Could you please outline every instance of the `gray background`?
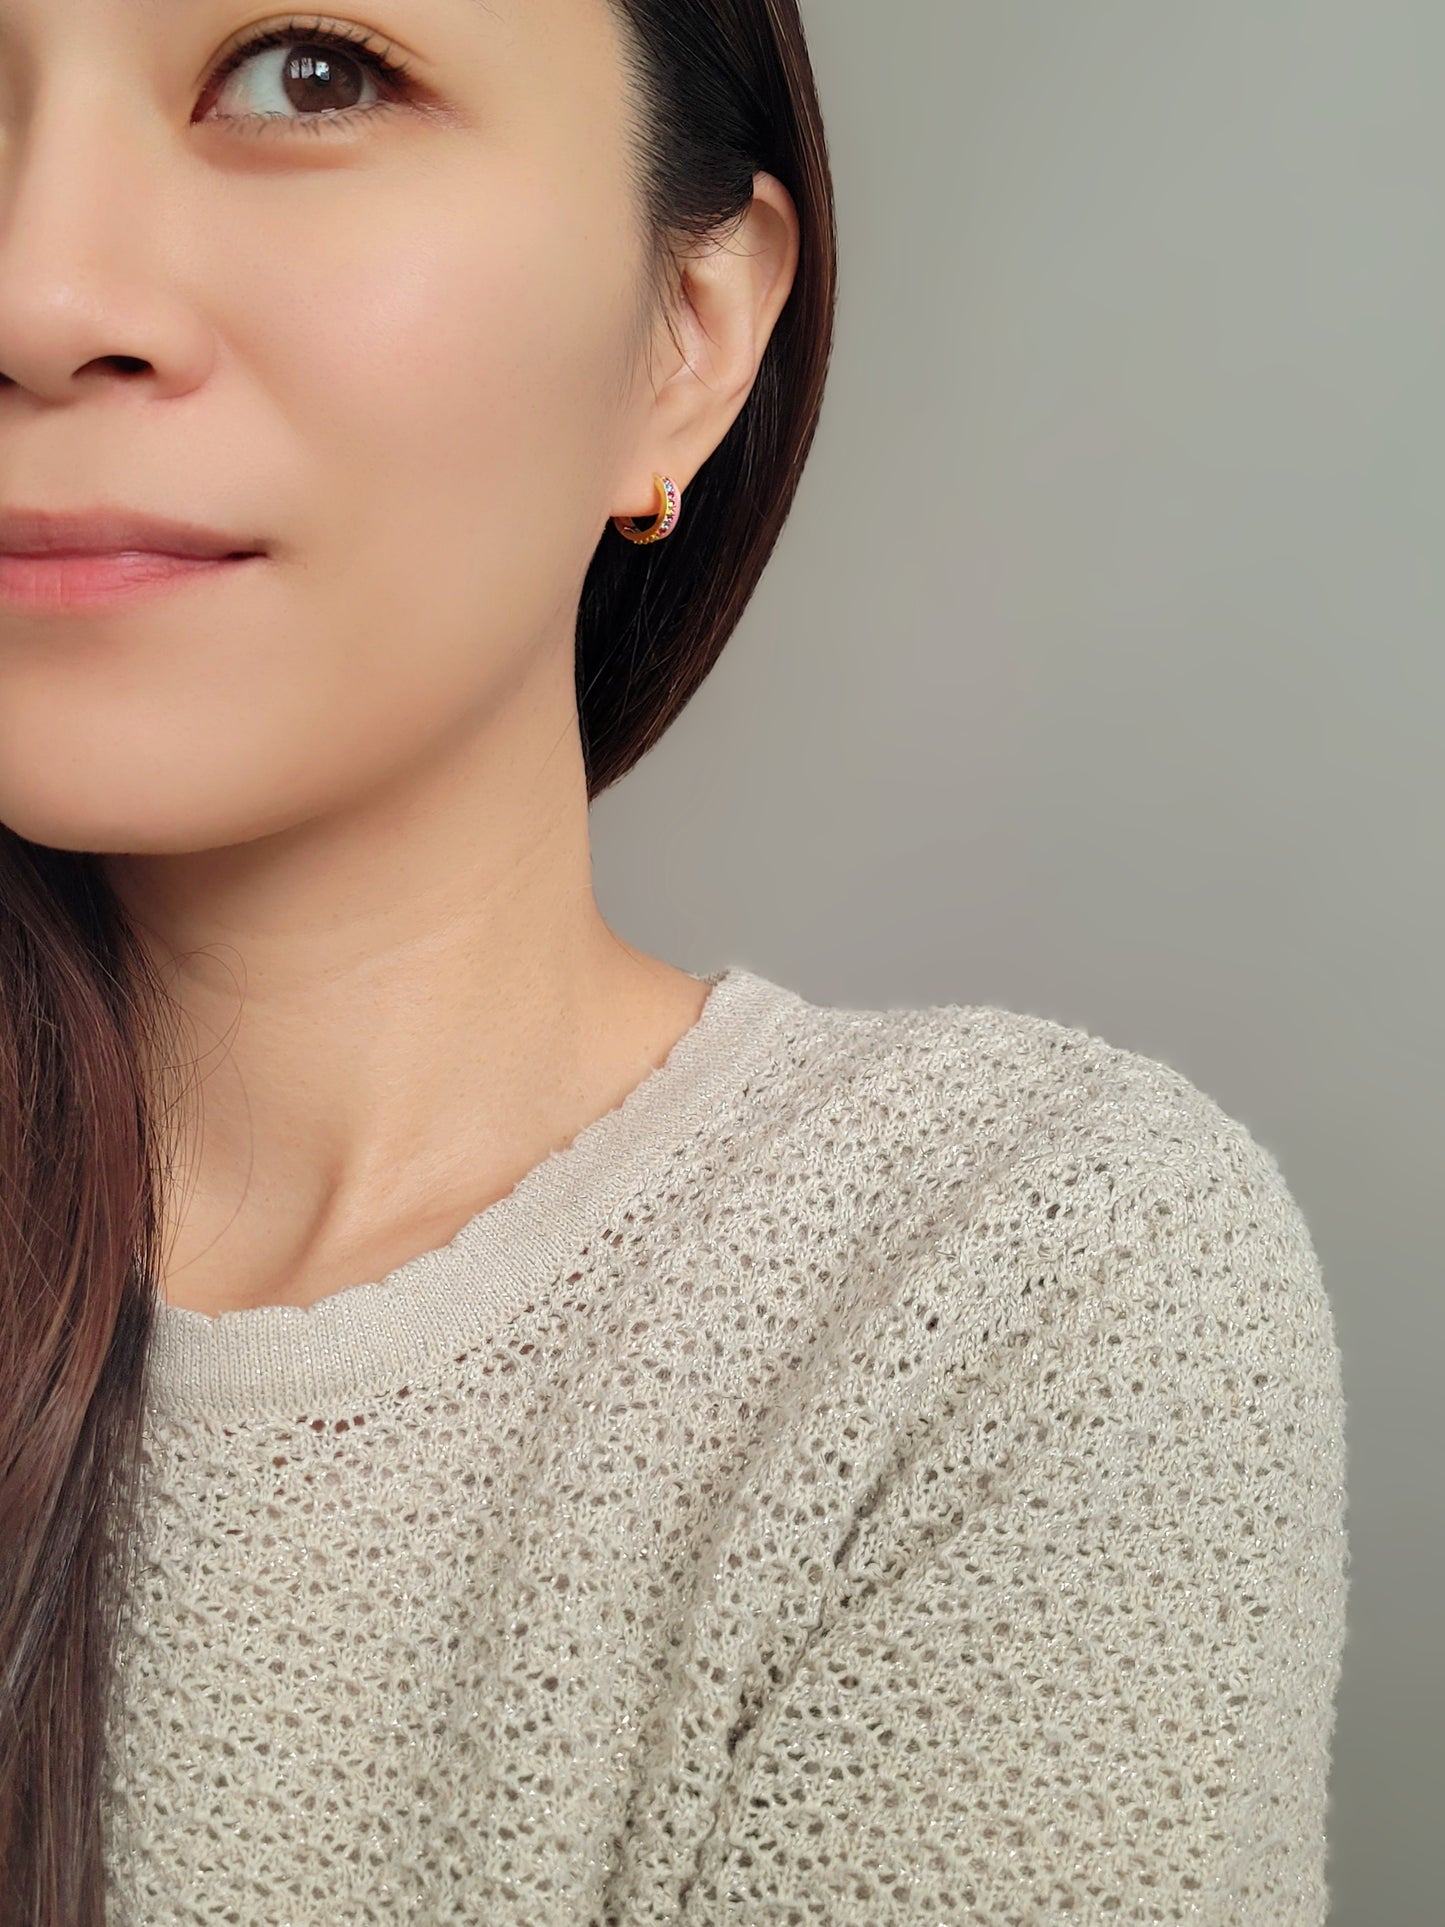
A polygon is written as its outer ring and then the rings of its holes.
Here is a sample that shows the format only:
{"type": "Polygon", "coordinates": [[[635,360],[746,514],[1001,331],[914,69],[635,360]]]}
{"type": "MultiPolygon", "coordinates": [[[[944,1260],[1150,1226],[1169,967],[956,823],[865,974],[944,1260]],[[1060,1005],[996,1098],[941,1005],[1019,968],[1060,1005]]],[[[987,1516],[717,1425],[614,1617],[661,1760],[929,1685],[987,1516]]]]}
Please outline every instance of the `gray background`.
{"type": "Polygon", "coordinates": [[[988,1002],[1076,1024],[1180,1068],[1274,1150],[1312,1229],[1336,1315],[1349,1413],[1351,1600],[1331,1786],[1331,1923],[1356,1927],[1441,1920],[1442,1321],[1439,1252],[1441,1025],[1442,288],[1445,2],[1102,0],[803,0],[833,148],[843,250],[840,337],[824,422],[793,520],[748,617],[705,690],[659,748],[593,811],[598,902],[628,940],[699,973],[736,960],[821,1002],[865,1008],[988,1002]]]}

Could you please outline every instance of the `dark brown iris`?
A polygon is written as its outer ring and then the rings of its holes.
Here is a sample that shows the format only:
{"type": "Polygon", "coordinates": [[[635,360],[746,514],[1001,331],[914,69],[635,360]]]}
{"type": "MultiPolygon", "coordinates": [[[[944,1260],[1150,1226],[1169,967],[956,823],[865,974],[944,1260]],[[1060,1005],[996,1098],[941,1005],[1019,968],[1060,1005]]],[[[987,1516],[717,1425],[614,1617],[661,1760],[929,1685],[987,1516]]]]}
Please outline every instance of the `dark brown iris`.
{"type": "Polygon", "coordinates": [[[313,48],[293,53],[285,62],[283,81],[288,101],[299,109],[344,110],[358,104],[362,94],[363,76],[358,63],[328,49],[313,48]]]}

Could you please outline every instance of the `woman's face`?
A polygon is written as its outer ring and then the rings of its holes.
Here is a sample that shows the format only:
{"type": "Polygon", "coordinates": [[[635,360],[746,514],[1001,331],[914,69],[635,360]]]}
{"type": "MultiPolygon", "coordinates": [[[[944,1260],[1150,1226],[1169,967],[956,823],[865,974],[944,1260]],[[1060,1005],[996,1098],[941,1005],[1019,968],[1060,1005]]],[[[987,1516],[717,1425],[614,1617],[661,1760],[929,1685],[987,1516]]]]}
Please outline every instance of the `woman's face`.
{"type": "Polygon", "coordinates": [[[202,575],[159,597],[99,614],[41,615],[0,606],[0,822],[54,848],[154,853],[213,848],[288,827],[367,786],[377,788],[520,703],[542,659],[567,688],[581,582],[611,514],[650,514],[653,470],[687,475],[659,414],[642,319],[643,238],[629,171],[629,113],[621,41],[609,0],[367,0],[329,15],[290,15],[231,0],[0,0],[0,507],[122,507],[201,523],[264,543],[265,559],[202,575]],[[287,32],[217,76],[232,50],[271,26],[287,32]],[[366,57],[389,46],[409,72],[390,78],[366,57]]]}

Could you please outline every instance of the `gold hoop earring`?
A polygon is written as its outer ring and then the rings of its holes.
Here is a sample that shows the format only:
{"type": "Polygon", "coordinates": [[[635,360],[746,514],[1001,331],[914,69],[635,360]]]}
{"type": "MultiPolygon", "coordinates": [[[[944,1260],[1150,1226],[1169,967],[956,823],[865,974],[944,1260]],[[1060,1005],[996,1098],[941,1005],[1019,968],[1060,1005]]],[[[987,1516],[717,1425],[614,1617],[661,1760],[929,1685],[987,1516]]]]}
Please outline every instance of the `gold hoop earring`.
{"type": "Polygon", "coordinates": [[[641,531],[636,526],[637,518],[622,516],[612,518],[614,527],[629,541],[639,545],[651,544],[666,539],[676,528],[680,514],[681,492],[671,477],[653,475],[659,498],[658,518],[651,530],[641,531]]]}

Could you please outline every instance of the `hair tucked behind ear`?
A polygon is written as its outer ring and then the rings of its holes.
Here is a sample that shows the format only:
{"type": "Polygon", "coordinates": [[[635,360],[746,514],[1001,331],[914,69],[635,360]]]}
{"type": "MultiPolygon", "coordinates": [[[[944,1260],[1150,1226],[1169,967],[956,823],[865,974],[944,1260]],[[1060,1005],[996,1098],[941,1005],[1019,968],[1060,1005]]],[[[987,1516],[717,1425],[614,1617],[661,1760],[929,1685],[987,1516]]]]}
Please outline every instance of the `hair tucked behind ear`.
{"type": "Polygon", "coordinates": [[[586,579],[579,614],[576,683],[591,799],[618,781],[654,746],[701,686],[739,623],[786,523],[818,425],[832,351],[837,291],[837,236],[832,184],[819,102],[796,0],[722,0],[680,5],[674,0],[613,0],[628,46],[639,133],[635,183],[651,246],[648,293],[663,306],[676,292],[679,260],[688,246],[725,232],[748,212],[757,171],[773,174],[794,198],[802,232],[795,284],[765,352],[753,390],[728,435],[687,489],[685,512],[675,532],[655,547],[636,548],[607,531],[586,579]]]}
{"type": "MultiPolygon", "coordinates": [[[[0,826],[0,1676],[0,1906],[5,1927],[104,1927],[103,1800],[106,1731],[125,1687],[114,1668],[136,1550],[144,1465],[145,1370],[164,1255],[157,1249],[171,1174],[163,1092],[175,1054],[179,1016],[93,856],[45,849],[0,826]]],[[[836,229],[824,131],[797,0],[611,0],[623,32],[637,138],[633,186],[649,252],[643,319],[676,292],[681,252],[741,219],[759,170],[774,174],[793,194],[803,234],[798,274],[740,418],[688,490],[687,515],[666,542],[642,549],[604,533],[583,589],[577,635],[577,693],[590,800],[619,781],[658,740],[700,687],[740,620],[784,526],[817,428],[832,347],[836,288],[836,229]]]]}

